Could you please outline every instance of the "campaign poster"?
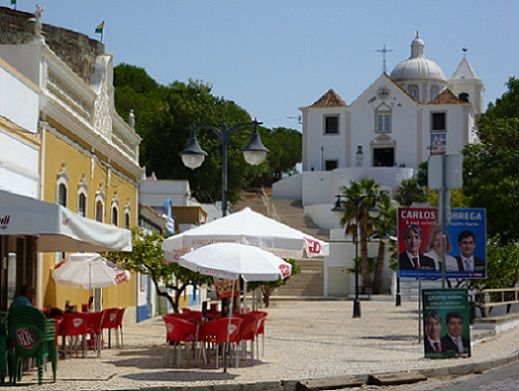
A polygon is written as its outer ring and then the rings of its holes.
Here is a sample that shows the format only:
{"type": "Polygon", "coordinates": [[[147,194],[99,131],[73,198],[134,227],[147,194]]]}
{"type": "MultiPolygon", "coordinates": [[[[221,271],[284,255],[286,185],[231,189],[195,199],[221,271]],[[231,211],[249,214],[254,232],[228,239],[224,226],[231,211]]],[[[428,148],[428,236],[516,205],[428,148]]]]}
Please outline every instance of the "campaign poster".
{"type": "Polygon", "coordinates": [[[445,155],[446,153],[446,133],[431,133],[430,146],[430,155],[445,155]]]}
{"type": "Polygon", "coordinates": [[[486,278],[487,274],[486,251],[486,210],[482,208],[452,208],[450,220],[445,227],[444,253],[442,257],[441,244],[441,234],[442,230],[438,219],[439,215],[436,208],[399,208],[398,213],[398,246],[399,252],[398,273],[401,278],[419,278],[436,279],[441,278],[442,261],[445,261],[445,277],[457,279],[477,279],[486,278]]]}
{"type": "Polygon", "coordinates": [[[482,208],[454,208],[451,212],[451,217],[446,227],[446,231],[447,235],[446,240],[446,277],[466,279],[479,279],[487,277],[486,244],[486,209],[482,208]]]}
{"type": "Polygon", "coordinates": [[[429,240],[438,223],[438,214],[436,208],[398,208],[398,266],[399,276],[405,278],[418,278],[439,277],[438,266],[434,259],[427,255],[428,250],[429,240]]]}
{"type": "Polygon", "coordinates": [[[438,358],[469,357],[471,356],[469,307],[468,302],[468,293],[467,289],[422,289],[423,311],[424,347],[424,353],[426,358],[438,358]]]}

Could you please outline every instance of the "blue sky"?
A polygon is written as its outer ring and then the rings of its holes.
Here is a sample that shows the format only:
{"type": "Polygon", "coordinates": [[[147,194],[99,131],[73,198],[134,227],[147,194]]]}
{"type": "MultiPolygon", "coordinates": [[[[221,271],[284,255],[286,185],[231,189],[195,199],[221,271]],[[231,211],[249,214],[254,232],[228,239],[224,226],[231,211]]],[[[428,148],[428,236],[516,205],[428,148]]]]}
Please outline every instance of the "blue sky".
{"type": "MultiPolygon", "coordinates": [[[[462,47],[468,47],[468,59],[485,85],[485,106],[505,92],[505,83],[510,76],[519,74],[519,0],[449,0],[421,1],[393,0],[389,1],[305,0],[205,0],[38,0],[45,9],[43,22],[74,30],[98,39],[94,31],[101,19],[106,21],[104,40],[108,52],[114,55],[115,64],[123,62],[143,67],[154,79],[163,84],[178,80],[199,79],[212,85],[214,94],[236,102],[268,127],[285,126],[301,129],[295,117],[300,114],[298,107],[309,105],[330,88],[334,88],[349,104],[382,73],[382,56],[375,51],[385,45],[394,51],[387,54],[388,71],[410,54],[410,44],[418,29],[425,42],[425,55],[439,64],[447,77],[451,76],[462,57],[462,47]]],[[[36,1],[18,0],[18,10],[33,12],[36,1]]],[[[9,6],[11,0],[1,0],[0,5],[9,6]]]]}

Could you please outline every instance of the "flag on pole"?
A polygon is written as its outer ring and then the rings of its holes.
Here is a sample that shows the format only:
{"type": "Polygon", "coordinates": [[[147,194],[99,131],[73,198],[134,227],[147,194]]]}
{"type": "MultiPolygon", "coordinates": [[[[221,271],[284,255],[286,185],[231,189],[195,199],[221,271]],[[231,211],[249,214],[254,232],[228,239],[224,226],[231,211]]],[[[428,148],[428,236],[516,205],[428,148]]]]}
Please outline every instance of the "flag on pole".
{"type": "Polygon", "coordinates": [[[103,42],[103,37],[105,22],[103,19],[103,21],[99,23],[95,30],[95,33],[101,34],[100,42],[103,42]]]}
{"type": "MultiPolygon", "coordinates": [[[[95,33],[103,34],[104,30],[104,26],[105,22],[103,19],[102,23],[101,21],[97,27],[96,26],[95,33]]],[[[13,0],[11,1],[15,1],[17,0],[13,0]]]]}

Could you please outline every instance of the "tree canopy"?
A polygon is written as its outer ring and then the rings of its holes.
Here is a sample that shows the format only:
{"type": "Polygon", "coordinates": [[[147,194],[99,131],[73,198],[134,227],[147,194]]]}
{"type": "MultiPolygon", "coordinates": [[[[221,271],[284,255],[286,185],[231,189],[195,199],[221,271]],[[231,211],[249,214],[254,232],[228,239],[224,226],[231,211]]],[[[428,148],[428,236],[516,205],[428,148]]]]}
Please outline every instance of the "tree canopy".
{"type": "MultiPolygon", "coordinates": [[[[187,179],[195,196],[201,201],[212,202],[221,198],[221,146],[219,140],[209,131],[201,130],[197,131],[197,137],[202,147],[208,154],[202,166],[195,170],[191,170],[182,164],[179,154],[186,146],[192,126],[204,126],[220,128],[253,121],[251,116],[235,102],[213,95],[211,86],[201,81],[191,80],[187,83],[176,81],[167,86],[160,85],[149,76],[144,69],[122,63],[114,69],[115,102],[117,111],[123,118],[127,118],[132,108],[136,114],[136,130],[142,137],[140,163],[145,166],[148,174],[154,172],[159,179],[187,179]]],[[[265,162],[258,166],[253,167],[244,162],[241,151],[248,143],[252,134],[252,126],[236,130],[231,136],[228,151],[228,192],[230,201],[236,201],[241,191],[252,186],[269,185],[280,178],[283,173],[290,173],[301,160],[302,136],[297,130],[282,128],[269,129],[260,126],[259,131],[264,144],[270,151],[265,162]]]]}
{"type": "Polygon", "coordinates": [[[463,150],[464,160],[463,174],[464,174],[463,192],[470,206],[487,208],[488,217],[487,225],[489,236],[500,235],[501,240],[505,243],[509,241],[519,241],[519,175],[519,79],[511,78],[507,84],[508,90],[501,98],[496,100],[495,104],[490,104],[487,112],[481,115],[478,120],[477,134],[481,143],[467,145],[463,150]]]}

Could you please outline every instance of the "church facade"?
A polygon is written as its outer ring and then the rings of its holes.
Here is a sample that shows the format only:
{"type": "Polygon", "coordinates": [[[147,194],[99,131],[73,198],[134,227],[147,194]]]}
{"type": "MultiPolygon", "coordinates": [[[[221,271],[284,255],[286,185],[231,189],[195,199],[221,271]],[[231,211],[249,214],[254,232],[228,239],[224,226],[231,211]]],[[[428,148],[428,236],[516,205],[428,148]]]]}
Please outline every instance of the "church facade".
{"type": "MultiPolygon", "coordinates": [[[[420,163],[427,160],[431,154],[459,154],[465,145],[476,141],[475,130],[475,120],[477,115],[482,112],[484,87],[465,55],[449,80],[439,65],[425,56],[425,43],[417,34],[411,44],[410,57],[397,64],[388,75],[385,71],[351,103],[346,103],[337,92],[331,88],[310,105],[301,107],[303,140],[302,163],[302,172],[283,179],[273,184],[273,198],[301,200],[305,215],[321,228],[329,230],[330,254],[324,260],[324,296],[343,296],[354,291],[353,275],[346,271],[353,266],[354,244],[350,236],[346,237],[337,216],[332,210],[340,188],[364,177],[372,178],[385,190],[391,192],[404,180],[415,176],[420,163]]],[[[384,271],[384,287],[388,290],[393,275],[387,267],[384,271]]],[[[375,256],[379,244],[375,241],[368,244],[369,256],[375,256]]]]}
{"type": "Polygon", "coordinates": [[[383,73],[354,101],[348,104],[331,88],[310,106],[301,107],[303,127],[303,171],[330,171],[338,168],[359,167],[404,167],[417,168],[420,163],[428,158],[432,148],[445,148],[448,154],[459,153],[463,146],[474,140],[475,117],[482,109],[483,85],[465,56],[451,79],[447,79],[439,65],[424,56],[424,41],[418,36],[412,41],[410,58],[399,63],[389,75],[383,73]]]}

